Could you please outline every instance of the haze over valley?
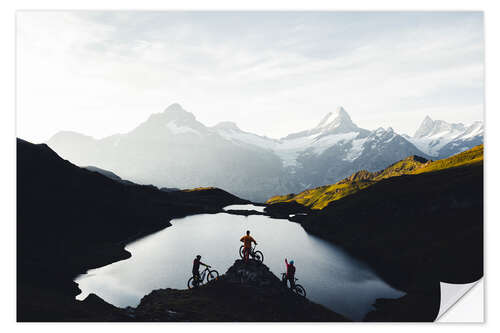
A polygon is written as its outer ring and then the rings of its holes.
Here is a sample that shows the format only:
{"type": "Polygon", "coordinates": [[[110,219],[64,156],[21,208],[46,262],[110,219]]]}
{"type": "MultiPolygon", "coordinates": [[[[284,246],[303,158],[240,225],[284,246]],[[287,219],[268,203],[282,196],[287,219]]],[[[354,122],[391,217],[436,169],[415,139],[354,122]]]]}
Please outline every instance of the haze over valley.
{"type": "Polygon", "coordinates": [[[197,120],[194,114],[184,109],[178,104],[172,104],[162,112],[151,115],[147,120],[128,133],[109,136],[98,140],[80,133],[59,132],[47,141],[48,145],[64,158],[80,166],[94,166],[114,173],[124,179],[141,184],[152,184],[160,188],[188,188],[208,186],[218,187],[244,198],[262,203],[272,196],[285,193],[297,193],[306,189],[336,182],[360,170],[377,171],[411,155],[415,155],[434,160],[448,157],[482,143],[484,131],[482,122],[478,121],[469,126],[461,124],[451,124],[441,120],[434,121],[427,115],[413,136],[397,133],[390,127],[371,131],[357,126],[344,108],[340,106],[323,117],[314,128],[290,134],[280,139],[270,138],[243,131],[234,122],[222,122],[209,128],[197,120]]]}

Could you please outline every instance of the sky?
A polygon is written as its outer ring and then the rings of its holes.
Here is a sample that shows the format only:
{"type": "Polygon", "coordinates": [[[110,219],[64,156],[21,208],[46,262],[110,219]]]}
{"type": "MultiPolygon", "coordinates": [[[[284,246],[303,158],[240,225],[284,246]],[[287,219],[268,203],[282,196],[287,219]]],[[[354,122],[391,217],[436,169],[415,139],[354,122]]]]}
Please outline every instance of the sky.
{"type": "Polygon", "coordinates": [[[60,130],[70,130],[98,138],[130,131],[154,113],[162,112],[170,104],[179,103],[205,125],[212,126],[221,121],[234,121],[243,130],[275,138],[316,126],[326,113],[342,105],[357,125],[370,130],[391,126],[397,133],[413,135],[426,114],[435,119],[468,124],[483,119],[484,99],[484,63],[483,16],[481,12],[248,12],[48,11],[18,11],[16,19],[16,72],[17,136],[36,143],[46,141],[60,130]]]}

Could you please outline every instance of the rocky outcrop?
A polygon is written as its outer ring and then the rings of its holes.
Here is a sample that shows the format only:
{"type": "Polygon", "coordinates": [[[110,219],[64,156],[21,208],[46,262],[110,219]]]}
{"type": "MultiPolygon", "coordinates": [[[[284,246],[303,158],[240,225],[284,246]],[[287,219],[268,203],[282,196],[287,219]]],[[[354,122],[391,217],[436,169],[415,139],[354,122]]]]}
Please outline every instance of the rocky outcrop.
{"type": "Polygon", "coordinates": [[[297,214],[307,214],[311,212],[310,208],[300,204],[295,201],[289,202],[280,202],[273,204],[268,205],[264,210],[268,215],[274,218],[282,218],[286,219],[290,218],[290,215],[297,214]]]}
{"type": "MultiPolygon", "coordinates": [[[[155,290],[143,297],[137,307],[118,308],[106,302],[96,295],[91,293],[83,302],[61,298],[56,294],[44,290],[30,293],[37,296],[25,304],[32,314],[30,318],[34,321],[81,321],[160,322],[211,322],[215,321],[236,322],[252,322],[257,321],[278,322],[283,321],[304,322],[321,321],[325,322],[338,321],[349,321],[347,318],[293,293],[264,265],[251,260],[246,264],[241,260],[236,260],[233,266],[216,280],[192,290],[161,289],[155,290]]],[[[26,302],[22,297],[18,302],[26,302]]]]}
{"type": "Polygon", "coordinates": [[[251,260],[246,264],[241,260],[236,260],[234,264],[217,280],[193,290],[185,290],[165,289],[155,290],[143,297],[138,307],[131,312],[135,320],[142,321],[258,321],[270,322],[291,321],[348,321],[348,319],[318,304],[312,302],[305,298],[298,296],[285,287],[277,277],[264,265],[251,260]]]}

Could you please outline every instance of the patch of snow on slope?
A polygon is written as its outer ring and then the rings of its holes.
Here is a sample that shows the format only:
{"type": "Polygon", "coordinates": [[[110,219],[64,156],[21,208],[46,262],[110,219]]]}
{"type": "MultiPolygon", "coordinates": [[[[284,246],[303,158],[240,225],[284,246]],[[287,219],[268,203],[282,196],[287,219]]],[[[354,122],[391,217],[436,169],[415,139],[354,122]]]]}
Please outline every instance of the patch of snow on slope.
{"type": "Polygon", "coordinates": [[[357,137],[359,133],[357,132],[351,132],[349,133],[345,133],[333,135],[330,135],[322,137],[314,143],[314,151],[316,154],[320,154],[330,147],[339,143],[353,140],[357,137]]]}
{"type": "Polygon", "coordinates": [[[245,132],[236,130],[229,129],[227,130],[222,130],[218,132],[221,136],[230,141],[243,143],[253,145],[265,149],[272,149],[277,144],[274,140],[259,136],[255,134],[245,132]]]}
{"type": "Polygon", "coordinates": [[[312,149],[312,152],[316,154],[320,154],[330,147],[343,141],[349,141],[354,139],[358,134],[358,132],[352,132],[348,133],[344,133],[340,134],[323,136],[313,135],[283,140],[273,148],[274,152],[283,160],[284,166],[297,166],[297,158],[300,153],[308,149],[312,149]]]}
{"type": "Polygon", "coordinates": [[[178,126],[175,122],[168,122],[165,126],[174,134],[176,135],[181,134],[193,133],[199,136],[200,136],[200,133],[197,131],[189,127],[182,126],[178,126]]]}
{"type": "Polygon", "coordinates": [[[454,130],[449,132],[441,132],[430,136],[418,138],[413,138],[407,139],[412,143],[418,148],[422,151],[431,156],[438,156],[440,149],[450,142],[461,137],[459,136],[463,135],[463,131],[454,130]]]}
{"type": "Polygon", "coordinates": [[[348,151],[347,155],[343,160],[352,162],[361,156],[361,155],[364,150],[364,144],[367,140],[369,138],[364,138],[360,139],[356,139],[352,141],[352,148],[348,151]]]}
{"type": "Polygon", "coordinates": [[[470,139],[480,135],[483,135],[484,130],[483,123],[481,122],[476,122],[470,126],[467,130],[460,138],[463,139],[470,139]]]}
{"type": "Polygon", "coordinates": [[[315,154],[320,154],[330,147],[343,141],[350,141],[357,137],[358,132],[343,133],[339,134],[321,135],[315,134],[307,136],[302,136],[289,139],[285,139],[277,140],[259,136],[254,134],[245,132],[238,129],[231,129],[219,129],[217,132],[227,140],[238,143],[242,143],[252,145],[272,151],[281,158],[285,167],[293,166],[297,166],[297,157],[304,151],[309,150],[315,154]]]}

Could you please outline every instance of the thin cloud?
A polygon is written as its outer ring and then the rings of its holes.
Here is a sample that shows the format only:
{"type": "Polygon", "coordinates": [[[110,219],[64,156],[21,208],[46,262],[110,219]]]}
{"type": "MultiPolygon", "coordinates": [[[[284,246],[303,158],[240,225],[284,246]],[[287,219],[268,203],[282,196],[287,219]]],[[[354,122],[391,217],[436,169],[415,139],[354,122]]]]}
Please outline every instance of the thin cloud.
{"type": "Polygon", "coordinates": [[[470,123],[483,117],[483,30],[481,13],[434,13],[234,12],[19,12],[18,17],[18,136],[35,141],[44,141],[59,130],[73,130],[97,137],[128,131],[153,113],[159,112],[171,103],[178,102],[208,126],[224,120],[234,121],[245,130],[277,138],[314,125],[327,112],[342,104],[358,125],[370,129],[388,125],[403,133],[412,133],[427,113],[434,119],[470,123]]]}

